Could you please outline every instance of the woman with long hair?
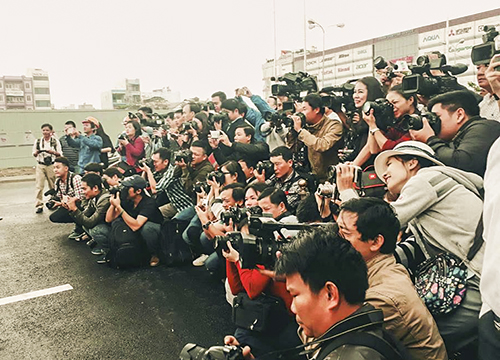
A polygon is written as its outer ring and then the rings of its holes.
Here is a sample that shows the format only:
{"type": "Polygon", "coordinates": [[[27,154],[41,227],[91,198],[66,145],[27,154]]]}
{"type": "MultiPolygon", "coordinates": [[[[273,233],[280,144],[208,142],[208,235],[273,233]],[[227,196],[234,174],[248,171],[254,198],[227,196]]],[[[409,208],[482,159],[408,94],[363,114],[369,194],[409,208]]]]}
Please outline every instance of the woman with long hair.
{"type": "Polygon", "coordinates": [[[144,157],[144,151],[145,145],[141,137],[142,133],[141,127],[139,123],[135,121],[130,121],[125,124],[125,138],[119,139],[119,146],[117,150],[121,155],[125,155],[127,164],[139,170],[138,161],[144,157]]]}

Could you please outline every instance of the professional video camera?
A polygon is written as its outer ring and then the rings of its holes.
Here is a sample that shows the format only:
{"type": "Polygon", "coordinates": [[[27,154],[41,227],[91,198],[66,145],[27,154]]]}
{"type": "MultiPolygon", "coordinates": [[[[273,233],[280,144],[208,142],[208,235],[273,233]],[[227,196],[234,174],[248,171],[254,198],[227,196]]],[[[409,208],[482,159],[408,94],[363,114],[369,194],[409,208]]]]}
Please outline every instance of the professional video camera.
{"type": "Polygon", "coordinates": [[[207,349],[195,344],[189,343],[184,346],[181,352],[179,358],[181,360],[244,360],[241,346],[232,346],[228,345],[220,346],[213,346],[207,349]]]}
{"type": "Polygon", "coordinates": [[[320,93],[325,93],[329,95],[322,96],[322,105],[327,107],[331,109],[336,112],[343,111],[349,116],[356,110],[353,97],[354,90],[354,86],[351,82],[347,82],[339,86],[326,87],[320,90],[320,93]]]}
{"type": "Polygon", "coordinates": [[[55,204],[55,202],[59,202],[62,200],[57,196],[56,195],[57,193],[55,189],[50,189],[44,193],[44,196],[49,196],[51,197],[45,204],[48,209],[51,210],[54,208],[55,204]]]}
{"type": "MultiPolygon", "coordinates": [[[[496,54],[500,54],[500,35],[494,26],[484,26],[484,30],[485,34],[482,35],[483,44],[473,46],[471,54],[471,58],[474,65],[484,65],[488,66],[491,60],[496,54]]],[[[495,71],[500,71],[500,66],[495,68],[495,71]]]]}
{"type": "Polygon", "coordinates": [[[396,63],[391,62],[387,62],[382,56],[379,56],[374,59],[373,66],[378,70],[385,70],[385,76],[389,81],[397,76],[397,72],[406,72],[409,70],[406,61],[403,60],[399,61],[394,62],[396,63]]]}
{"type": "Polygon", "coordinates": [[[397,121],[394,115],[394,108],[392,104],[388,100],[384,98],[380,98],[373,101],[366,101],[362,108],[363,114],[369,115],[371,110],[373,109],[373,114],[376,120],[376,124],[379,129],[385,132],[389,128],[394,126],[397,121]]]}
{"type": "Polygon", "coordinates": [[[255,168],[258,173],[261,174],[264,172],[266,180],[270,178],[274,173],[274,167],[273,163],[269,160],[265,160],[263,161],[259,161],[256,166],[255,168]]]}
{"type": "Polygon", "coordinates": [[[223,223],[227,226],[230,222],[230,219],[236,225],[240,223],[245,219],[252,215],[261,216],[262,214],[262,209],[258,206],[247,208],[240,208],[236,206],[232,207],[227,211],[222,212],[220,218],[223,223]]]}
{"type": "Polygon", "coordinates": [[[435,114],[431,112],[425,112],[419,115],[415,114],[410,115],[408,114],[403,116],[400,123],[401,128],[405,131],[414,130],[421,130],[423,127],[423,118],[426,118],[429,124],[434,131],[437,136],[440,132],[441,128],[441,119],[435,114]]]}
{"type": "Polygon", "coordinates": [[[412,73],[404,77],[402,81],[403,93],[408,94],[418,94],[429,98],[436,95],[451,91],[464,89],[464,87],[458,83],[457,79],[454,75],[458,75],[467,71],[468,66],[465,64],[447,65],[445,55],[437,52],[430,56],[424,55],[418,57],[415,65],[409,67],[412,73]],[[435,76],[436,71],[441,73],[435,76]]]}
{"type": "Polygon", "coordinates": [[[221,185],[225,183],[225,175],[222,171],[218,170],[214,170],[216,171],[211,171],[211,172],[207,174],[206,179],[209,180],[213,181],[221,185]]]}
{"type": "Polygon", "coordinates": [[[174,161],[178,161],[179,162],[184,161],[185,164],[187,164],[191,163],[192,159],[192,152],[188,149],[184,149],[186,150],[181,150],[174,153],[174,161]]]}
{"type": "MultiPolygon", "coordinates": [[[[290,99],[294,100],[298,100],[304,97],[309,93],[313,92],[317,92],[318,88],[317,85],[316,80],[307,73],[303,72],[294,73],[290,72],[285,74],[277,79],[273,77],[270,80],[275,81],[283,82],[286,84],[273,84],[271,88],[272,94],[275,96],[286,96],[290,99]]],[[[285,107],[285,103],[283,103],[284,108],[285,107]]]]}
{"type": "Polygon", "coordinates": [[[210,185],[209,185],[205,182],[197,182],[197,183],[193,185],[193,188],[194,192],[198,193],[202,193],[203,192],[206,194],[208,194],[210,190],[210,185]]]}

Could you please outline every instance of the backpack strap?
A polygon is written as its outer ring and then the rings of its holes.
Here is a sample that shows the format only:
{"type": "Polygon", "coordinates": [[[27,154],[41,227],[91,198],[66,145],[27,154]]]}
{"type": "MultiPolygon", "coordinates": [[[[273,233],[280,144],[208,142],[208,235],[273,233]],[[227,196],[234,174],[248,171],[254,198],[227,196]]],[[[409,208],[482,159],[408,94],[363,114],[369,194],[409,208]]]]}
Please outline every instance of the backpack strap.
{"type": "Polygon", "coordinates": [[[38,139],[37,138],[36,147],[37,151],[40,151],[40,141],[42,140],[38,139]]]}
{"type": "Polygon", "coordinates": [[[317,360],[323,360],[334,350],[344,345],[362,346],[370,348],[376,351],[388,360],[402,360],[403,358],[393,347],[392,345],[383,338],[366,332],[351,332],[334,340],[326,346],[322,348],[316,359],[317,360]]]}

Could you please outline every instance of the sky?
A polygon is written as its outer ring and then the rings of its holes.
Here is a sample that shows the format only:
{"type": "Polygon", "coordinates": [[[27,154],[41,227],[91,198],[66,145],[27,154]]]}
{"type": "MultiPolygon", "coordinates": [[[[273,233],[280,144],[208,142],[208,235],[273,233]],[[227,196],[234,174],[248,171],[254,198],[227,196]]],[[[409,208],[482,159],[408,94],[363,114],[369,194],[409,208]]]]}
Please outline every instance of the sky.
{"type": "Polygon", "coordinates": [[[254,0],[250,1],[232,0],[162,0],[122,1],[112,0],[21,0],[13,1],[1,0],[3,17],[0,22],[1,42],[0,75],[25,75],[28,68],[39,68],[49,72],[52,103],[58,108],[72,104],[93,104],[95,108],[101,108],[100,93],[117,87],[126,78],[139,78],[142,92],[165,87],[181,92],[181,99],[195,97],[206,99],[215,91],[222,90],[231,96],[237,87],[248,86],[256,95],[262,92],[262,64],[282,50],[300,49],[304,48],[304,31],[308,50],[313,46],[322,49],[322,33],[320,29],[304,30],[304,19],[313,19],[326,28],[326,49],[411,29],[417,27],[498,8],[498,0],[468,1],[433,1],[381,2],[370,0],[339,1],[335,0],[254,0]],[[331,26],[339,23],[346,24],[342,29],[331,26]],[[274,32],[275,25],[276,18],[276,48],[274,32]]]}

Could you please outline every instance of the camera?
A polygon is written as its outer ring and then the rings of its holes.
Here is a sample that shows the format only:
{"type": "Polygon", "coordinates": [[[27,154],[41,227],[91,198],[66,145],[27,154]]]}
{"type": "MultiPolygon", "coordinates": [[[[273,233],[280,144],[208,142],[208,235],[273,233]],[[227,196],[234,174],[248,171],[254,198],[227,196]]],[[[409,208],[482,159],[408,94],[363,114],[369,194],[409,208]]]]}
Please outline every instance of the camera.
{"type": "Polygon", "coordinates": [[[409,68],[413,74],[404,77],[402,81],[403,93],[409,95],[418,94],[426,97],[430,97],[451,91],[465,89],[458,82],[455,76],[467,71],[468,66],[464,64],[446,65],[446,56],[436,51],[433,56],[423,55],[418,57],[415,65],[411,65],[409,68]],[[441,75],[434,75],[431,70],[443,72],[441,75]]]}
{"type": "Polygon", "coordinates": [[[354,86],[351,82],[347,82],[339,86],[326,87],[321,89],[320,93],[329,94],[322,96],[322,105],[327,107],[331,109],[336,112],[344,110],[347,115],[351,114],[356,110],[353,97],[354,90],[354,86]]]}
{"type": "Polygon", "coordinates": [[[228,345],[220,346],[213,346],[207,349],[195,344],[189,343],[184,346],[179,356],[179,360],[244,360],[242,349],[240,346],[232,346],[228,345]]]}
{"type": "Polygon", "coordinates": [[[124,186],[123,185],[120,185],[113,187],[109,189],[109,193],[113,196],[114,196],[119,193],[121,193],[121,192],[124,188],[124,186]]]}
{"type": "Polygon", "coordinates": [[[49,166],[53,164],[52,157],[52,156],[48,155],[50,156],[45,156],[43,159],[43,161],[44,165],[49,166]]]}
{"type": "MultiPolygon", "coordinates": [[[[330,165],[328,168],[328,178],[330,179],[331,183],[332,184],[336,184],[337,179],[338,165],[330,165]]],[[[361,167],[357,166],[356,165],[356,169],[354,173],[354,177],[353,182],[359,187],[361,187],[361,175],[363,171],[361,167]]]]}
{"type": "Polygon", "coordinates": [[[147,159],[143,158],[145,159],[141,159],[138,161],[138,165],[142,167],[145,166],[149,167],[150,169],[154,169],[154,163],[152,159],[147,159]]]}
{"type": "Polygon", "coordinates": [[[123,134],[123,133],[119,135],[118,138],[120,140],[125,140],[127,139],[126,134],[123,134]]]}
{"type": "Polygon", "coordinates": [[[429,124],[434,131],[437,136],[440,132],[441,128],[441,119],[435,114],[431,112],[425,112],[420,115],[416,114],[410,114],[404,115],[401,121],[401,127],[403,131],[416,130],[421,130],[423,127],[423,118],[426,118],[428,120],[429,124]]]}
{"type": "Polygon", "coordinates": [[[127,117],[131,120],[137,119],[140,120],[142,119],[142,115],[138,113],[128,112],[128,113],[127,117]]]}
{"type": "Polygon", "coordinates": [[[46,204],[45,204],[48,209],[51,210],[54,208],[55,204],[55,202],[59,202],[62,200],[57,196],[56,195],[57,193],[55,189],[50,189],[44,193],[44,196],[51,196],[51,197],[47,202],[46,204]]]}
{"type": "MultiPolygon", "coordinates": [[[[275,113],[268,112],[264,114],[264,119],[267,121],[260,125],[260,131],[262,135],[266,137],[271,134],[272,130],[276,128],[281,128],[283,124],[287,128],[293,129],[294,125],[293,119],[289,115],[291,114],[286,111],[281,111],[279,112],[273,112],[275,113]]],[[[292,115],[297,116],[301,118],[301,124],[302,128],[305,128],[307,124],[305,115],[299,112],[292,115]]]]}
{"type": "Polygon", "coordinates": [[[210,130],[210,138],[213,139],[218,140],[222,134],[222,131],[220,130],[210,130]]]}
{"type": "Polygon", "coordinates": [[[182,150],[178,151],[174,154],[174,161],[179,162],[185,161],[183,162],[186,164],[187,164],[191,163],[192,159],[192,154],[191,150],[187,149],[186,150],[182,150]]]}
{"type": "Polygon", "coordinates": [[[258,173],[260,174],[264,173],[265,174],[265,178],[266,180],[270,178],[274,173],[274,164],[269,160],[264,160],[258,162],[255,168],[258,173]]]}
{"type": "Polygon", "coordinates": [[[210,185],[209,185],[205,182],[198,182],[193,185],[193,191],[197,193],[201,193],[203,192],[207,195],[210,190],[210,185]]]}
{"type": "Polygon", "coordinates": [[[241,208],[234,206],[236,207],[232,207],[227,211],[222,212],[220,218],[223,223],[227,226],[232,219],[233,224],[237,224],[244,220],[248,218],[249,215],[255,215],[262,216],[262,210],[260,207],[256,206],[248,208],[241,208]]]}
{"type": "Polygon", "coordinates": [[[393,106],[387,99],[383,98],[379,98],[374,101],[366,101],[362,108],[363,114],[369,115],[371,110],[373,109],[373,114],[376,120],[377,127],[383,131],[387,131],[388,127],[393,127],[396,122],[396,119],[394,115],[394,110],[393,106]]]}
{"type": "Polygon", "coordinates": [[[223,113],[214,114],[212,120],[213,118],[213,122],[221,122],[224,124],[228,123],[230,121],[227,113],[225,112],[221,112],[223,113]]]}
{"type": "Polygon", "coordinates": [[[191,120],[193,121],[189,121],[182,123],[180,132],[186,132],[189,130],[194,130],[198,131],[199,130],[198,125],[196,122],[197,121],[191,120]]]}
{"type": "Polygon", "coordinates": [[[221,185],[225,183],[225,175],[222,171],[216,170],[207,174],[207,175],[206,179],[209,180],[213,181],[221,185]]]}
{"type": "Polygon", "coordinates": [[[336,185],[329,182],[325,182],[324,184],[320,184],[317,189],[316,194],[325,197],[330,198],[334,197],[336,189],[336,185]]]}
{"type": "MultiPolygon", "coordinates": [[[[484,26],[485,33],[482,37],[483,43],[472,47],[471,58],[474,65],[481,65],[483,64],[487,66],[489,65],[490,61],[496,54],[500,54],[500,38],[499,33],[494,26],[484,26]]],[[[500,66],[495,68],[495,71],[500,71],[500,66]]]]}
{"type": "Polygon", "coordinates": [[[305,72],[299,72],[295,73],[289,72],[278,78],[271,77],[271,81],[278,81],[282,84],[273,84],[271,87],[272,96],[286,96],[292,101],[283,101],[283,111],[293,111],[294,107],[293,100],[300,100],[309,93],[317,92],[318,89],[316,81],[314,78],[305,72]]]}

